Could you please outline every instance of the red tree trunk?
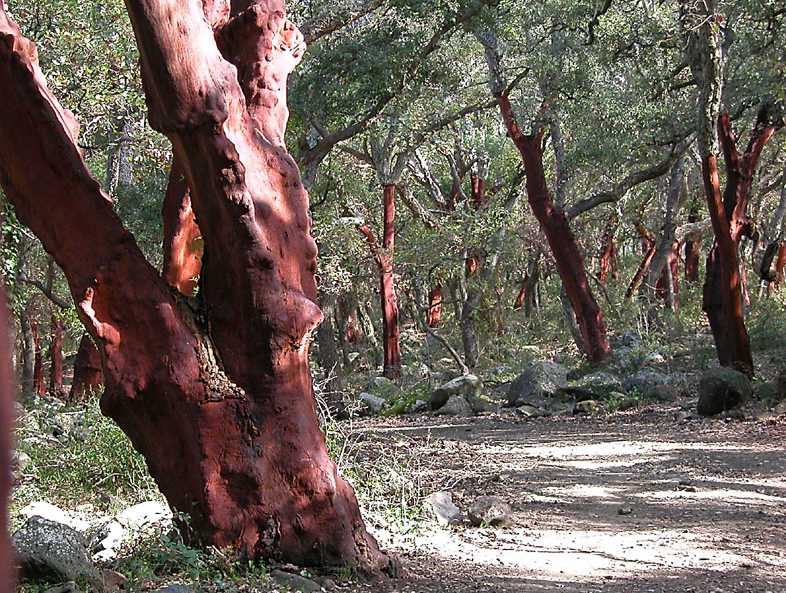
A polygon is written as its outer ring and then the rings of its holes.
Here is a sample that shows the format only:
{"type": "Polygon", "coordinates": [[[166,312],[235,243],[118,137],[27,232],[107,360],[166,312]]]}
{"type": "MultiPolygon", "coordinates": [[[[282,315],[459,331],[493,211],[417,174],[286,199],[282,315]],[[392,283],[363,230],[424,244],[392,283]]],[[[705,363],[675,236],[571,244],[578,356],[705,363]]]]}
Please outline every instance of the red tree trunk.
{"type": "Polygon", "coordinates": [[[46,395],[46,388],[44,379],[43,358],[43,354],[37,323],[34,321],[30,323],[33,335],[34,347],[34,360],[33,383],[33,393],[39,396],[43,396],[46,395]]]}
{"type": "Polygon", "coordinates": [[[35,50],[0,6],[0,86],[4,94],[0,115],[0,180],[21,221],[32,229],[65,272],[80,318],[103,354],[106,388],[101,400],[102,411],[117,421],[146,459],[151,472],[173,509],[190,515],[188,534],[200,543],[233,548],[249,558],[273,558],[302,565],[345,566],[374,573],[391,565],[365,529],[352,488],[338,475],[319,428],[308,362],[311,337],[321,319],[315,284],[316,246],[310,234],[308,196],[283,141],[287,118],[286,79],[303,54],[302,36],[286,18],[283,1],[269,0],[204,5],[212,30],[198,2],[126,1],[139,46],[151,125],[168,136],[183,168],[205,244],[200,281],[200,310],[195,313],[145,258],[85,166],[76,143],[77,124],[50,93],[37,66],[35,50]]]}
{"type": "Polygon", "coordinates": [[[163,245],[163,275],[168,283],[186,296],[193,295],[201,269],[202,248],[201,241],[202,237],[192,208],[190,192],[177,159],[173,159],[167,188],[162,209],[163,231],[164,238],[163,245]]]}
{"type": "Polygon", "coordinates": [[[617,278],[616,259],[616,250],[614,240],[614,228],[610,225],[603,235],[603,244],[599,261],[598,280],[605,285],[609,277],[617,278]]]}
{"type": "Polygon", "coordinates": [[[720,365],[734,367],[748,374],[753,375],[753,364],[748,335],[744,319],[744,302],[741,272],[739,263],[738,250],[741,237],[752,233],[752,223],[748,218],[747,211],[753,179],[761,152],[770,138],[783,124],[783,115],[770,104],[764,104],[759,112],[749,144],[744,154],[739,154],[728,114],[721,114],[718,123],[718,132],[726,163],[727,181],[725,192],[722,197],[716,156],[710,154],[702,159],[702,171],[704,186],[715,237],[715,243],[708,257],[703,297],[703,308],[708,317],[715,340],[720,365]]]}
{"type": "Polygon", "coordinates": [[[429,307],[426,321],[428,327],[434,328],[439,327],[441,320],[443,296],[442,295],[442,285],[438,285],[431,289],[429,296],[429,307]]]}
{"type": "Polygon", "coordinates": [[[775,280],[769,284],[768,289],[770,290],[770,294],[780,289],[784,280],[784,270],[786,270],[786,241],[781,241],[778,249],[775,267],[775,280]]]}
{"type": "Polygon", "coordinates": [[[523,308],[527,299],[527,291],[529,280],[527,276],[521,281],[521,285],[514,302],[513,309],[517,311],[523,308]]]}
{"type": "Polygon", "coordinates": [[[384,376],[393,379],[400,377],[401,371],[400,338],[398,321],[399,311],[395,286],[393,256],[395,247],[395,207],[396,185],[385,185],[384,190],[384,220],[383,241],[380,266],[381,304],[383,315],[384,376]]]}
{"type": "Polygon", "coordinates": [[[74,374],[68,400],[73,402],[83,400],[96,393],[104,383],[101,354],[88,334],[84,334],[81,338],[74,365],[74,374]]]}
{"type": "Polygon", "coordinates": [[[51,339],[49,352],[50,364],[50,371],[49,392],[50,396],[56,397],[60,398],[64,396],[63,385],[63,353],[64,331],[65,329],[63,321],[53,315],[51,319],[51,339]]]}
{"type": "Polygon", "coordinates": [[[603,315],[592,294],[584,267],[584,260],[562,209],[554,204],[549,194],[542,159],[542,142],[544,130],[529,136],[523,134],[518,126],[507,94],[503,93],[497,98],[509,135],[521,154],[527,174],[526,184],[529,203],[546,236],[556,263],[559,274],[577,320],[583,341],[584,350],[590,362],[598,362],[608,358],[610,351],[603,315]]]}
{"type": "Polygon", "coordinates": [[[485,190],[485,179],[474,173],[470,176],[471,186],[472,204],[477,211],[483,208],[487,205],[487,198],[485,190]]]}

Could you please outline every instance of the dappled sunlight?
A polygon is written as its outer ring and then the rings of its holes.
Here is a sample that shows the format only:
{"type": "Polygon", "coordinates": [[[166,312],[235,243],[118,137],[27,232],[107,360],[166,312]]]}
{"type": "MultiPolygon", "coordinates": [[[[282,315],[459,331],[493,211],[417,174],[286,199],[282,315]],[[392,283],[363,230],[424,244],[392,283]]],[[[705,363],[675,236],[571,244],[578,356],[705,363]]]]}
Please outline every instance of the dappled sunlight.
{"type": "Polygon", "coordinates": [[[701,490],[690,492],[675,490],[667,490],[635,494],[635,497],[659,500],[678,501],[698,504],[710,499],[727,505],[747,505],[754,503],[770,506],[776,505],[781,506],[786,505],[786,497],[773,496],[753,491],[722,488],[723,489],[701,490]]]}

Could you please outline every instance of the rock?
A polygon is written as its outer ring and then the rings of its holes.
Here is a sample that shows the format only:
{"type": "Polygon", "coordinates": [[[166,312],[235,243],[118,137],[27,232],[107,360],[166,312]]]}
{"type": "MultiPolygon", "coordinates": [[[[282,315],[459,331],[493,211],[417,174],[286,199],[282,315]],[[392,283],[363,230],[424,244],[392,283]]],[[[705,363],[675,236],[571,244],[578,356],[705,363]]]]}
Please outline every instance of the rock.
{"type": "Polygon", "coordinates": [[[475,500],[468,510],[468,519],[473,526],[479,527],[483,525],[494,526],[498,526],[510,524],[512,520],[512,507],[505,501],[501,498],[496,496],[481,496],[475,500]]]}
{"type": "Polygon", "coordinates": [[[763,381],[757,382],[753,385],[753,391],[755,399],[757,399],[763,402],[773,404],[782,400],[782,398],[779,392],[779,388],[776,382],[770,382],[763,381]]]}
{"type": "Polygon", "coordinates": [[[432,410],[437,410],[446,404],[451,397],[456,395],[463,396],[466,401],[471,402],[479,398],[482,387],[482,383],[476,375],[468,374],[453,379],[442,385],[433,391],[429,400],[432,410]]]}
{"type": "Polygon", "coordinates": [[[645,355],[641,363],[642,366],[655,366],[667,363],[666,362],[666,359],[661,353],[657,352],[651,352],[645,355]]]}
{"type": "Polygon", "coordinates": [[[72,593],[76,592],[76,585],[74,581],[67,581],[67,582],[57,585],[44,591],[44,593],[72,593]]]}
{"type": "Polygon", "coordinates": [[[52,573],[64,579],[73,580],[84,578],[102,587],[102,579],[98,570],[89,557],[86,542],[80,533],[67,525],[49,520],[38,516],[33,516],[12,536],[19,562],[27,574],[52,573]]]}
{"type": "Polygon", "coordinates": [[[416,400],[407,408],[406,413],[412,414],[425,412],[430,409],[430,405],[428,401],[422,400],[416,400]]]}
{"type": "Polygon", "coordinates": [[[776,395],[776,400],[781,401],[786,400],[786,370],[779,372],[777,376],[775,381],[776,395]]]}
{"type": "Polygon", "coordinates": [[[516,408],[516,412],[517,414],[526,418],[533,418],[540,417],[546,415],[546,414],[543,410],[530,405],[525,404],[516,408]]]}
{"type": "Polygon", "coordinates": [[[359,400],[371,414],[379,414],[387,403],[385,399],[366,392],[364,392],[359,395],[359,400]]]}
{"type": "Polygon", "coordinates": [[[453,525],[461,523],[462,519],[461,510],[452,502],[452,493],[445,491],[440,491],[431,494],[427,497],[427,501],[430,506],[437,521],[442,525],[453,525]]]}
{"type": "Polygon", "coordinates": [[[190,586],[186,585],[178,584],[174,584],[161,589],[156,590],[152,593],[196,593],[196,589],[190,586]]]}
{"type": "Polygon", "coordinates": [[[782,402],[778,404],[773,408],[773,414],[778,416],[785,415],[786,415],[786,402],[782,402]]]}
{"type": "Polygon", "coordinates": [[[112,591],[117,589],[124,588],[127,581],[127,577],[121,573],[113,570],[103,570],[102,574],[105,591],[112,591]]]}
{"type": "Polygon", "coordinates": [[[170,524],[172,519],[172,513],[169,507],[164,503],[157,501],[147,501],[128,508],[119,513],[115,518],[118,523],[127,529],[137,531],[153,526],[170,524]]]}
{"type": "Polygon", "coordinates": [[[367,387],[367,391],[373,395],[380,397],[386,400],[400,396],[401,388],[393,381],[383,376],[379,376],[373,378],[367,387]]]}
{"type": "Polygon", "coordinates": [[[741,372],[724,367],[706,370],[701,379],[699,386],[699,398],[697,408],[698,413],[702,416],[712,416],[739,406],[749,400],[752,395],[752,387],[749,378],[741,372]]]}
{"type": "Polygon", "coordinates": [[[617,512],[619,516],[624,516],[632,514],[633,511],[631,507],[620,507],[617,512]]]}
{"type": "Polygon", "coordinates": [[[449,398],[447,402],[435,412],[438,415],[463,416],[469,416],[473,415],[473,408],[465,398],[464,396],[458,395],[454,395],[449,398]]]}
{"type": "Polygon", "coordinates": [[[297,574],[286,572],[277,569],[270,572],[270,576],[273,581],[290,591],[305,593],[314,593],[322,591],[322,586],[318,583],[312,580],[297,574]]]}
{"type": "Polygon", "coordinates": [[[639,393],[644,397],[665,400],[673,399],[674,394],[674,390],[671,386],[671,376],[652,369],[642,369],[636,373],[625,378],[623,382],[623,388],[628,392],[635,391],[639,393]]]}
{"type": "Polygon", "coordinates": [[[593,415],[597,414],[601,410],[601,406],[599,402],[595,400],[585,400],[576,403],[574,407],[574,414],[581,415],[593,415]]]}
{"type": "Polygon", "coordinates": [[[634,349],[641,348],[642,344],[641,338],[638,333],[630,331],[626,331],[611,340],[615,349],[624,348],[634,349]]]}
{"type": "Polygon", "coordinates": [[[618,377],[607,372],[597,371],[573,381],[566,387],[562,389],[563,392],[572,395],[577,401],[606,399],[613,392],[624,392],[625,390],[621,381],[618,377]]]}
{"type": "Polygon", "coordinates": [[[117,521],[113,519],[107,523],[103,524],[92,534],[89,544],[89,548],[94,560],[105,562],[113,560],[117,557],[119,550],[125,541],[130,538],[130,531],[117,521]]]}
{"type": "Polygon", "coordinates": [[[508,391],[507,407],[515,407],[526,404],[545,408],[546,400],[567,385],[567,369],[562,365],[548,361],[537,361],[532,363],[523,373],[513,381],[508,391]]]}
{"type": "Polygon", "coordinates": [[[11,463],[12,464],[12,468],[15,473],[22,474],[32,461],[31,457],[26,453],[22,451],[14,450],[11,463]]]}
{"type": "Polygon", "coordinates": [[[20,515],[28,519],[35,517],[39,517],[51,522],[65,525],[81,534],[88,530],[90,526],[90,522],[74,513],[68,512],[46,501],[34,501],[20,510],[20,515]]]}

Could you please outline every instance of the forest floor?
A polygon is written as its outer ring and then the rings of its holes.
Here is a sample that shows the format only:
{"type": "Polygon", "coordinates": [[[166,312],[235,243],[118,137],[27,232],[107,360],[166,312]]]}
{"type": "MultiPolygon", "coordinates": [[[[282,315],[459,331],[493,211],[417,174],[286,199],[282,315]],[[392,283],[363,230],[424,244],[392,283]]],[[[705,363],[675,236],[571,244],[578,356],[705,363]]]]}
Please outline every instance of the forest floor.
{"type": "Polygon", "coordinates": [[[526,420],[509,413],[451,421],[406,417],[364,420],[352,426],[366,456],[387,455],[392,446],[418,461],[415,478],[426,488],[449,491],[462,511],[479,495],[499,495],[513,505],[514,523],[507,528],[439,527],[434,520],[405,538],[380,531],[381,542],[401,556],[404,577],[382,583],[339,586],[367,592],[441,592],[690,593],[780,593],[786,591],[786,420],[766,417],[742,421],[729,419],[687,419],[679,404],[651,406],[602,418],[578,417],[526,420]]]}

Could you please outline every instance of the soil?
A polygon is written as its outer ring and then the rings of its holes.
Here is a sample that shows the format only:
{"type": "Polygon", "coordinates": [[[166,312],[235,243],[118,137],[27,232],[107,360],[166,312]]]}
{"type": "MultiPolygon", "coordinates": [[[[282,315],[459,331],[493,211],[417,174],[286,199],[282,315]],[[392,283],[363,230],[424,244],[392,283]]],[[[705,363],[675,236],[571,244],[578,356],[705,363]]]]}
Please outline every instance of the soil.
{"type": "Polygon", "coordinates": [[[497,495],[507,500],[514,509],[513,525],[505,528],[441,527],[429,518],[411,538],[398,538],[381,530],[380,540],[400,555],[404,569],[402,578],[364,585],[347,585],[354,591],[403,592],[726,593],[786,593],[786,419],[762,416],[754,420],[685,418],[685,412],[676,405],[645,408],[602,418],[579,417],[523,419],[509,413],[466,419],[406,418],[370,419],[352,427],[361,433],[366,455],[383,454],[392,447],[405,448],[413,459],[421,460],[417,478],[427,489],[452,491],[455,503],[464,511],[478,495],[497,495]]]}

